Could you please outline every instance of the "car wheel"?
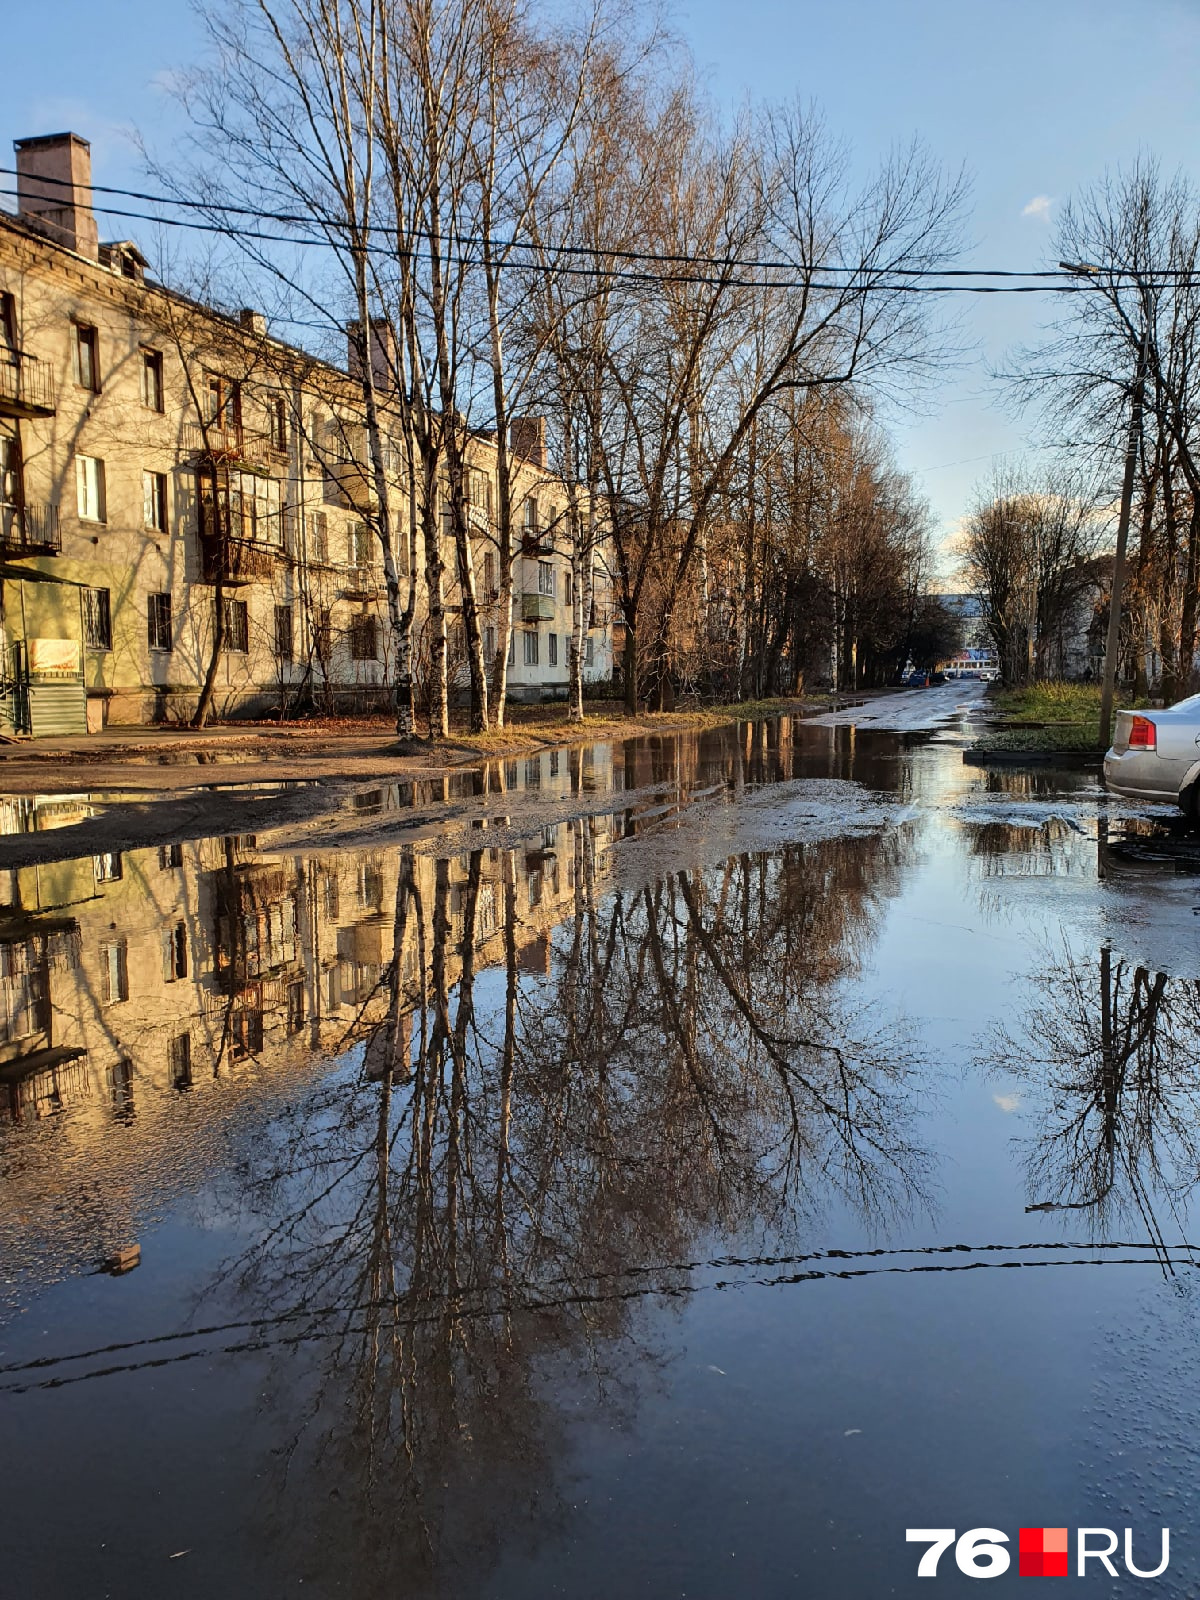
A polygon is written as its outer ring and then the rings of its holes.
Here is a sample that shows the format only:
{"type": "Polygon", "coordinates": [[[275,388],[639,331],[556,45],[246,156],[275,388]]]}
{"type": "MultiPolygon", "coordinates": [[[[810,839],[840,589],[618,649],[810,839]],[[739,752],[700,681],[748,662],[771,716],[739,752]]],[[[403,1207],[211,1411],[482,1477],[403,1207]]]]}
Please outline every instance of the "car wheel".
{"type": "Polygon", "coordinates": [[[1178,795],[1178,804],[1189,827],[1193,829],[1200,829],[1200,780],[1195,780],[1178,795]]]}

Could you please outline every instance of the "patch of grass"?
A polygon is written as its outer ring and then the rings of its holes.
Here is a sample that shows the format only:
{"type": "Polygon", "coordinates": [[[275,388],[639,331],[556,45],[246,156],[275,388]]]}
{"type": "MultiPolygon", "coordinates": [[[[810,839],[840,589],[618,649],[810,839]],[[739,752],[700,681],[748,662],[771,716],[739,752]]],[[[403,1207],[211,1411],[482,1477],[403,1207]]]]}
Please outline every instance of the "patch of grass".
{"type": "Polygon", "coordinates": [[[1098,731],[1102,687],[1098,684],[1051,681],[1044,681],[1024,688],[995,690],[990,697],[992,706],[1016,722],[1023,721],[1074,724],[1094,724],[1094,731],[1098,731]]]}
{"type": "Polygon", "coordinates": [[[991,732],[972,747],[976,751],[999,751],[1044,752],[1049,751],[1096,752],[1099,742],[1099,716],[1090,721],[1039,727],[1017,726],[991,732]]]}

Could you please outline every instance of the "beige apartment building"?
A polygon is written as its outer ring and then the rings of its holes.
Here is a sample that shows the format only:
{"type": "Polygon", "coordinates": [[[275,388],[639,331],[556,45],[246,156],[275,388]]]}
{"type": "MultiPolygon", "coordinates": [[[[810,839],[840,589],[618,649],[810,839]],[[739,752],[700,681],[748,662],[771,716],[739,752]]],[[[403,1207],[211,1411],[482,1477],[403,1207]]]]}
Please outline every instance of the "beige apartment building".
{"type": "MultiPolygon", "coordinates": [[[[69,133],[16,141],[18,214],[0,213],[0,727],[38,734],[190,717],[213,654],[218,599],[223,607],[226,641],[216,667],[217,714],[273,714],[303,706],[363,711],[387,706],[390,638],[379,544],[371,524],[361,416],[350,374],[267,335],[264,318],[250,309],[231,317],[153,283],[136,243],[100,240],[91,202],[90,150],[85,140],[69,133]]],[[[566,488],[546,470],[544,421],[528,417],[515,424],[518,555],[508,682],[517,700],[566,695],[572,571],[556,532],[565,524],[566,488]]],[[[475,559],[486,647],[495,650],[498,591],[494,542],[495,443],[482,431],[469,442],[471,515],[478,532],[475,559]]],[[[612,602],[601,550],[597,558],[584,677],[606,681],[612,674],[612,602]]],[[[465,685],[453,544],[444,551],[451,681],[465,685]]],[[[406,503],[401,440],[389,438],[389,483],[398,513],[406,503]]],[[[418,660],[424,608],[417,604],[418,660]]]]}

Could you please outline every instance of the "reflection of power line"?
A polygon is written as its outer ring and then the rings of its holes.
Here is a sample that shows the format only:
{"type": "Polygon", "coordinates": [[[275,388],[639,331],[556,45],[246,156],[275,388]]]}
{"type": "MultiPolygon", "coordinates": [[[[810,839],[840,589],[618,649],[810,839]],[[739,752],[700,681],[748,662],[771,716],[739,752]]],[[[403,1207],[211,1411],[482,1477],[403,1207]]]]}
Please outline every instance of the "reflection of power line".
{"type": "MultiPolygon", "coordinates": [[[[1166,1259],[1154,1241],[1111,1242],[1101,1243],[1070,1242],[974,1246],[962,1244],[888,1249],[834,1250],[794,1255],[716,1258],[706,1261],[649,1267],[632,1267],[588,1275],[593,1282],[663,1273],[685,1273],[728,1266],[772,1266],[813,1261],[846,1261],[919,1255],[972,1254],[1020,1255],[1025,1252],[1148,1250],[1156,1253],[1149,1256],[1096,1255],[1044,1260],[1022,1259],[815,1269],[777,1276],[718,1279],[710,1283],[651,1284],[592,1292],[579,1291],[554,1298],[504,1299],[482,1305],[442,1304],[424,1314],[374,1319],[360,1326],[309,1329],[272,1338],[265,1336],[96,1368],[78,1374],[0,1385],[0,1394],[63,1387],[95,1378],[161,1367],[216,1355],[251,1354],[271,1348],[440,1324],[447,1320],[476,1320],[502,1315],[533,1314],[655,1297],[682,1298],[705,1291],[764,1286],[777,1287],[827,1280],[853,1280],[872,1276],[1076,1266],[1197,1266],[1194,1254],[1166,1259]]],[[[309,1308],[121,1342],[69,1354],[0,1365],[1,1374],[31,1373],[103,1356],[181,1343],[223,1333],[264,1331],[295,1322],[361,1315],[395,1307],[395,1300],[372,1300],[309,1308]]],[[[1185,1243],[1178,1247],[1192,1253],[1195,1248],[1185,1243]]]]}

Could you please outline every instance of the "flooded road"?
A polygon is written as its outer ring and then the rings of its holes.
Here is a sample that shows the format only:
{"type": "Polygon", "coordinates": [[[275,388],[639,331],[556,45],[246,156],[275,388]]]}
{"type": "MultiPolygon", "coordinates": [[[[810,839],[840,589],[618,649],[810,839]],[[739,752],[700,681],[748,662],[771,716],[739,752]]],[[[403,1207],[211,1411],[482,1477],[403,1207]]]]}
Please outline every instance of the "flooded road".
{"type": "MultiPolygon", "coordinates": [[[[257,795],[258,832],[173,839],[156,811],[144,847],[63,855],[73,829],[102,823],[117,796],[23,803],[0,874],[0,1425],[6,1471],[3,1592],[40,1597],[277,1596],[858,1596],[922,1592],[905,1527],[1132,1526],[1148,1557],[1170,1525],[1172,1560],[1155,1593],[1192,1594],[1200,1577],[1196,1296],[1189,1210],[1200,1166],[1200,881],[1170,813],[1116,804],[1089,773],[989,773],[964,765],[979,692],[951,687],[903,697],[900,732],[848,718],[763,723],[529,757],[428,787],[359,785],[274,809],[257,795]]],[[[943,1587],[972,1585],[944,1563],[943,1587]]]]}

